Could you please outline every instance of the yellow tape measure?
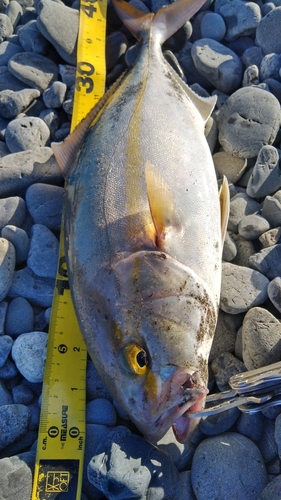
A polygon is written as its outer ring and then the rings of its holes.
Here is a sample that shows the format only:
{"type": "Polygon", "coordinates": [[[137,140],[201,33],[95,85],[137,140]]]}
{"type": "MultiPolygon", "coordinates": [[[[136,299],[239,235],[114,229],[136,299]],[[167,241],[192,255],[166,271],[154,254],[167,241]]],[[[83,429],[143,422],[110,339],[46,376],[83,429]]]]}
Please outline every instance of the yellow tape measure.
{"type": "MultiPolygon", "coordinates": [[[[65,259],[63,228],[60,239],[60,256],[53,301],[43,386],[41,410],[32,496],[32,500],[52,500],[59,497],[68,500],[80,500],[81,495],[85,436],[86,363],[87,350],[79,329],[69,289],[65,259]]],[[[105,58],[106,18],[107,0],[81,0],[77,56],[76,82],[71,129],[73,130],[102,96],[104,92],[106,71],[105,58]]]]}

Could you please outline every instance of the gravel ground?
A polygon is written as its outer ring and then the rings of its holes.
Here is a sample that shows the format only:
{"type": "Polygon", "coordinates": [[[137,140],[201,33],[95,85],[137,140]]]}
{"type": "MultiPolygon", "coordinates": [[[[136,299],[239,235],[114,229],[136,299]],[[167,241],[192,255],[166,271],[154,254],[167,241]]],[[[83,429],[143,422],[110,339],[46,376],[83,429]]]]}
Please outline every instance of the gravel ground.
{"type": "MultiPolygon", "coordinates": [[[[78,25],[78,3],[44,0],[0,0],[0,347],[0,499],[30,500],[40,409],[40,399],[51,305],[58,257],[63,189],[63,180],[50,149],[50,142],[63,140],[69,134],[72,106],[78,25]]],[[[281,360],[281,179],[280,172],[281,134],[280,130],[281,74],[281,1],[208,0],[202,10],[163,46],[167,58],[193,90],[202,96],[217,95],[217,106],[205,129],[220,183],[223,174],[228,178],[231,196],[230,215],[223,255],[223,275],[219,319],[210,356],[210,390],[227,391],[229,377],[235,373],[261,367],[281,360]]],[[[87,433],[82,500],[116,499],[183,500],[281,500],[281,405],[250,415],[235,409],[202,420],[191,442],[185,445],[178,444],[170,431],[155,447],[143,439],[114,403],[89,360],[87,371],[87,433]]],[[[107,87],[136,59],[138,45],[116,16],[110,3],[108,9],[107,56],[107,87]]],[[[161,0],[132,0],[132,4],[142,10],[156,12],[165,2],[161,0]]]]}

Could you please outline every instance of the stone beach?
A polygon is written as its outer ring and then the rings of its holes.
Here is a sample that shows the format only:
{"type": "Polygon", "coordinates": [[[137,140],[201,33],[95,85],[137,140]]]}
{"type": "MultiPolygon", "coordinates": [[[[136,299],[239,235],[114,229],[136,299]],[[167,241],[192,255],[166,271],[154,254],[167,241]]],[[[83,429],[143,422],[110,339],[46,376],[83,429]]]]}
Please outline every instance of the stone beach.
{"type": "MultiPolygon", "coordinates": [[[[63,140],[69,134],[74,83],[79,12],[79,0],[0,0],[0,500],[30,500],[49,321],[59,250],[59,236],[62,212],[63,180],[50,148],[50,142],[63,140]]],[[[180,65],[183,78],[200,96],[217,95],[217,105],[206,126],[206,136],[216,164],[219,186],[223,175],[228,177],[231,198],[228,231],[224,246],[220,313],[210,357],[210,390],[215,392],[229,390],[228,379],[235,374],[281,361],[281,36],[281,1],[208,0],[202,9],[163,46],[164,53],[175,69],[180,65]]],[[[112,399],[99,377],[92,362],[88,359],[86,420],[87,428],[82,500],[126,500],[281,500],[281,404],[250,415],[235,408],[203,419],[189,443],[179,445],[170,430],[156,446],[145,441],[112,399]]],[[[111,85],[126,68],[134,62],[138,52],[138,44],[123,26],[109,2],[107,36],[107,86],[111,85]]],[[[155,12],[169,0],[130,0],[139,10],[155,12]]]]}

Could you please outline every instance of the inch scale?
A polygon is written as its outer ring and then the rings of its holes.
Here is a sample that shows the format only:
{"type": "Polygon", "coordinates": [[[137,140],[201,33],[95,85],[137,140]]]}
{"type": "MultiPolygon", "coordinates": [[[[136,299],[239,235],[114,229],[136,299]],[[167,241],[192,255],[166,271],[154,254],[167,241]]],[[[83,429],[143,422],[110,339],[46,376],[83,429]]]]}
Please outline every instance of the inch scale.
{"type": "MultiPolygon", "coordinates": [[[[49,329],[49,335],[42,394],[42,399],[33,488],[31,500],[80,500],[81,496],[85,437],[86,370],[87,350],[79,328],[70,293],[66,267],[63,228],[63,223],[60,238],[60,254],[49,329]]],[[[80,0],[76,77],[71,132],[94,106],[104,93],[106,72],[105,57],[106,20],[107,0],[80,0]]]]}

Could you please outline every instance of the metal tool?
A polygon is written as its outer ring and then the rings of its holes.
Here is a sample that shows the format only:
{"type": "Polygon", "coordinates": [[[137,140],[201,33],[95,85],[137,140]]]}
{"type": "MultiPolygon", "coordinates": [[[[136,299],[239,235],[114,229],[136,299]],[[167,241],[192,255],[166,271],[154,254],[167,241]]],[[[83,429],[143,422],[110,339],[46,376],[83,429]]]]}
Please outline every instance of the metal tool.
{"type": "Polygon", "coordinates": [[[189,418],[206,417],[217,414],[236,407],[243,412],[250,413],[254,413],[273,406],[281,405],[281,360],[280,362],[253,370],[236,374],[229,379],[230,390],[219,393],[211,394],[206,397],[206,407],[202,411],[196,412],[188,412],[184,415],[189,418]]]}

